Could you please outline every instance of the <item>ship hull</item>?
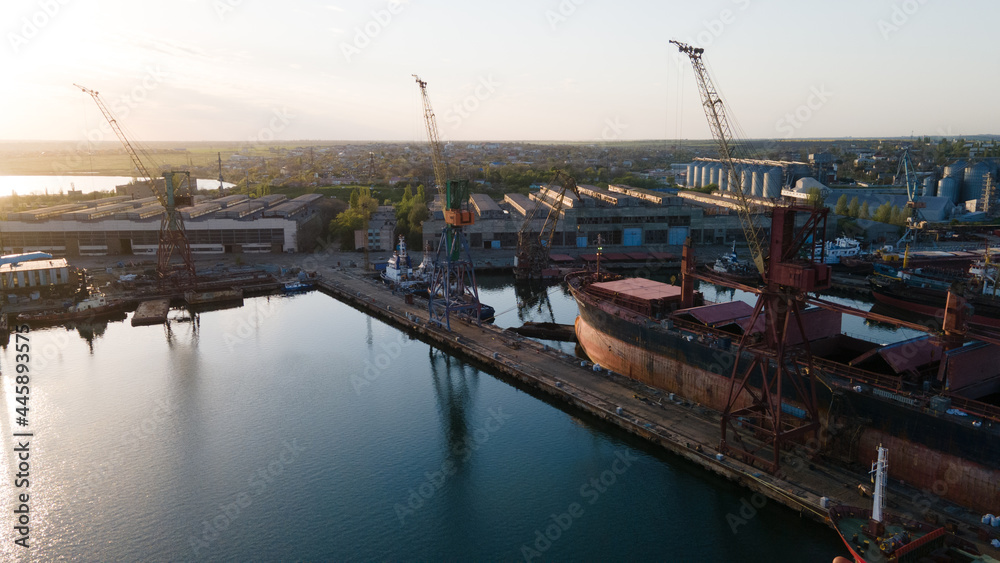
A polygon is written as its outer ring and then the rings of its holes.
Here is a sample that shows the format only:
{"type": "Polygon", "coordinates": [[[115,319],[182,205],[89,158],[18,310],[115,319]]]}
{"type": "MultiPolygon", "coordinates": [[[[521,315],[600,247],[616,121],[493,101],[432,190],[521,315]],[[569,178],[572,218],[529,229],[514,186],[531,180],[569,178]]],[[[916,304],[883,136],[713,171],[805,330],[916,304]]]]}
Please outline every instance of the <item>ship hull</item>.
{"type": "MultiPolygon", "coordinates": [[[[879,443],[892,445],[893,476],[921,490],[928,506],[943,498],[973,509],[988,512],[1000,504],[1000,444],[995,434],[982,427],[974,427],[969,418],[957,422],[925,408],[915,408],[899,403],[907,396],[888,393],[878,396],[870,387],[858,392],[852,380],[824,371],[817,375],[828,384],[818,386],[822,444],[827,452],[846,463],[869,464],[870,453],[879,443]]],[[[622,310],[593,296],[571,283],[570,288],[580,308],[574,328],[579,344],[594,363],[666,392],[675,393],[687,400],[720,411],[726,409],[737,352],[736,344],[722,339],[703,339],[663,327],[661,323],[622,310]]],[[[741,368],[750,357],[740,357],[741,368]]]]}
{"type": "MultiPolygon", "coordinates": [[[[939,296],[930,294],[924,291],[916,290],[907,291],[904,295],[901,291],[890,288],[873,285],[872,290],[872,297],[879,302],[903,310],[934,318],[943,318],[947,295],[943,294],[939,296]]],[[[974,313],[968,322],[973,325],[1000,328],[1000,307],[993,305],[972,303],[974,313]]]]}

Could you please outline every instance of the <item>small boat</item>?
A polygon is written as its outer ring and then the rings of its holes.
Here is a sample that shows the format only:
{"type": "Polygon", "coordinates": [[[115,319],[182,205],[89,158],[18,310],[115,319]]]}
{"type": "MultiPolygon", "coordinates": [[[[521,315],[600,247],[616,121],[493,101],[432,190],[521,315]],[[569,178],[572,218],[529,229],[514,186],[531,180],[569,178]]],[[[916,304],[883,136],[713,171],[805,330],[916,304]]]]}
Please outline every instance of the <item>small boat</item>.
{"type": "Polygon", "coordinates": [[[127,307],[127,303],[122,301],[108,301],[104,294],[95,294],[60,311],[46,311],[34,313],[18,313],[16,322],[22,322],[31,325],[45,325],[62,324],[68,322],[94,320],[111,318],[124,313],[127,307]]]}
{"type": "Polygon", "coordinates": [[[854,238],[848,237],[839,237],[833,241],[826,241],[824,248],[824,263],[831,265],[840,264],[846,258],[857,258],[862,257],[861,242],[854,238]]]}
{"type": "Polygon", "coordinates": [[[844,506],[831,506],[828,511],[831,521],[856,563],[883,561],[893,562],[918,561],[981,563],[997,563],[996,559],[981,553],[972,543],[960,538],[945,528],[919,521],[905,519],[885,511],[885,486],[888,476],[888,464],[887,449],[879,445],[877,462],[873,463],[874,485],[872,509],[844,506]]]}
{"type": "Polygon", "coordinates": [[[738,282],[751,283],[757,282],[760,278],[759,274],[753,265],[740,261],[736,251],[736,243],[734,241],[731,253],[720,256],[710,268],[712,272],[733,280],[738,282]]]}
{"type": "Polygon", "coordinates": [[[315,283],[307,281],[296,280],[294,281],[284,283],[282,288],[285,293],[298,293],[310,291],[315,288],[315,283]]]}

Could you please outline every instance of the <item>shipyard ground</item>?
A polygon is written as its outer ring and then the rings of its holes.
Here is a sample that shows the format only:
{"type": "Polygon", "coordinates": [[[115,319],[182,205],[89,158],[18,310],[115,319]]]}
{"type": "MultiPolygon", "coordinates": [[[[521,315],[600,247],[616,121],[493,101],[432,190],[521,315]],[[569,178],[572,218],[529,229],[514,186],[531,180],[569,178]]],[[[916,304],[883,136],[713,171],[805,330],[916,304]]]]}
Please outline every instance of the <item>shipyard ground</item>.
{"type": "MultiPolygon", "coordinates": [[[[780,472],[774,476],[727,456],[717,457],[720,432],[720,414],[679,397],[671,401],[667,394],[616,374],[593,370],[592,365],[539,342],[490,325],[479,326],[453,319],[450,332],[429,324],[426,300],[410,304],[355,265],[362,261],[359,253],[324,252],[312,254],[275,254],[203,257],[197,260],[199,267],[266,264],[283,268],[299,268],[320,273],[320,287],[325,293],[439,348],[474,362],[477,366],[527,391],[566,403],[576,413],[585,413],[614,425],[684,459],[747,488],[747,495],[727,514],[727,522],[736,535],[744,522],[769,505],[779,504],[813,520],[829,524],[826,510],[820,505],[823,496],[838,504],[865,506],[872,500],[859,497],[858,485],[871,485],[864,468],[852,471],[818,458],[810,458],[804,450],[788,452],[780,472]]],[[[980,516],[939,498],[934,492],[917,490],[897,481],[890,482],[888,506],[896,513],[928,518],[955,528],[963,538],[975,542],[983,552],[997,557],[1000,553],[984,541],[983,532],[993,532],[981,525],[980,516]]],[[[124,268],[118,267],[119,258],[97,257],[70,260],[74,266],[89,268],[99,287],[120,273],[145,267],[136,260],[127,261],[124,268]]]]}

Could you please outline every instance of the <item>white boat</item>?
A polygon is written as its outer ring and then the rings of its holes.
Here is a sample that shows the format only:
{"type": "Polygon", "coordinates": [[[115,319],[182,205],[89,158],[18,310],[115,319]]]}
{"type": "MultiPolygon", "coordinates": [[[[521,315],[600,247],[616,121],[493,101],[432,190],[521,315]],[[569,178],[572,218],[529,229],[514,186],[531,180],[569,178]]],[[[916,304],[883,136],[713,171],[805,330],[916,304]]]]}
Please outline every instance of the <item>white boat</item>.
{"type": "Polygon", "coordinates": [[[839,264],[842,258],[857,258],[862,255],[861,242],[853,238],[847,237],[839,237],[834,241],[826,241],[824,264],[839,264]]]}
{"type": "Polygon", "coordinates": [[[389,259],[385,270],[381,275],[386,282],[390,283],[399,288],[410,288],[416,285],[423,283],[423,279],[419,275],[415,275],[411,260],[407,252],[405,240],[404,236],[400,235],[399,240],[398,248],[389,259]]]}

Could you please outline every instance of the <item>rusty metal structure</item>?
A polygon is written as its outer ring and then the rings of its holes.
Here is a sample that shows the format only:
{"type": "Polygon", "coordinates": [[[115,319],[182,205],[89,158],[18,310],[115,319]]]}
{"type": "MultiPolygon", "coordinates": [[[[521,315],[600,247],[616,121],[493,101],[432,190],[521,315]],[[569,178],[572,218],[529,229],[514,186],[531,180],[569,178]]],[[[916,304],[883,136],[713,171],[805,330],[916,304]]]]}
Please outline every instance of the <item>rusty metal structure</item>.
{"type": "Polygon", "coordinates": [[[578,199],[580,195],[575,179],[561,170],[557,170],[548,186],[560,186],[560,190],[552,203],[547,206],[549,210],[541,230],[537,233],[532,231],[532,225],[536,218],[538,209],[544,205],[539,194],[536,204],[526,216],[518,234],[514,266],[514,275],[517,280],[541,279],[543,270],[548,267],[550,251],[556,229],[562,213],[563,203],[568,191],[572,191],[578,199]]]}

